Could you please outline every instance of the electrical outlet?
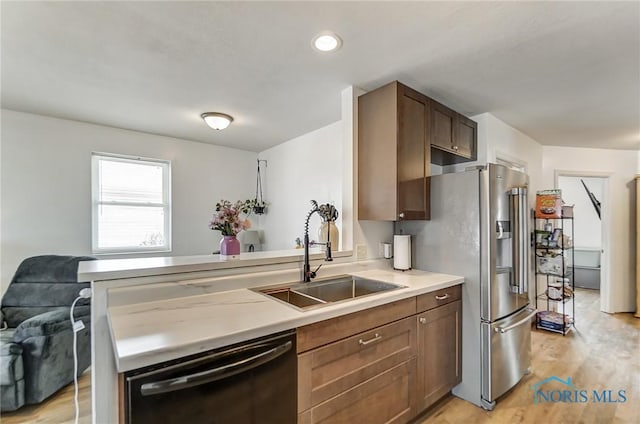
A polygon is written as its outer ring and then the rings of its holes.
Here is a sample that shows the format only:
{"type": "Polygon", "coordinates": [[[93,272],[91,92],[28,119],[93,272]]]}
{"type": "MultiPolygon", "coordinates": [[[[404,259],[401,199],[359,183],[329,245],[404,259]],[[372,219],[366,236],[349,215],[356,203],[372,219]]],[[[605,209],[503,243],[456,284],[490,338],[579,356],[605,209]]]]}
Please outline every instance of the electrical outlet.
{"type": "Polygon", "coordinates": [[[365,244],[359,244],[357,245],[356,254],[357,260],[363,260],[367,258],[367,245],[365,244]]]}

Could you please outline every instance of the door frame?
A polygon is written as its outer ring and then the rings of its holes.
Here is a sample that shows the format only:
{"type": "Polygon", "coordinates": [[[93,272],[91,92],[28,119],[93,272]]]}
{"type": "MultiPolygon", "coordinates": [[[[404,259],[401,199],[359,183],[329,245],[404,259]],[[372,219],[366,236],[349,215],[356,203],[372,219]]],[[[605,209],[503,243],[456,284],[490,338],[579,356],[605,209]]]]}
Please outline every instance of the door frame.
{"type": "Polygon", "coordinates": [[[601,213],[602,246],[601,253],[600,284],[600,310],[608,313],[612,313],[611,302],[610,271],[610,259],[611,237],[612,222],[611,218],[610,187],[612,173],[606,172],[563,170],[556,169],[554,172],[554,187],[558,189],[558,181],[560,176],[569,177],[603,178],[603,195],[601,213]]]}

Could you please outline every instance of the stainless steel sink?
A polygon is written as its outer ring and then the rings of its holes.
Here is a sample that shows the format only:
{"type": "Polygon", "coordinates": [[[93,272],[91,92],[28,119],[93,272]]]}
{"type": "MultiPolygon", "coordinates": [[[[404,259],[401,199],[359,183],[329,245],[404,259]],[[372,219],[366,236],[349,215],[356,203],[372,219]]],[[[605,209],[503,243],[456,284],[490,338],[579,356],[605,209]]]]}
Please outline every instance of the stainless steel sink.
{"type": "Polygon", "coordinates": [[[252,289],[255,291],[272,297],[303,310],[310,308],[348,300],[365,296],[377,294],[406,287],[404,286],[373,280],[365,279],[347,275],[339,277],[307,283],[297,283],[285,286],[260,288],[252,289]]]}
{"type": "Polygon", "coordinates": [[[259,290],[259,292],[266,294],[275,298],[282,301],[295,306],[302,309],[321,304],[326,303],[321,300],[312,297],[297,293],[297,292],[285,287],[285,288],[259,290]]]}

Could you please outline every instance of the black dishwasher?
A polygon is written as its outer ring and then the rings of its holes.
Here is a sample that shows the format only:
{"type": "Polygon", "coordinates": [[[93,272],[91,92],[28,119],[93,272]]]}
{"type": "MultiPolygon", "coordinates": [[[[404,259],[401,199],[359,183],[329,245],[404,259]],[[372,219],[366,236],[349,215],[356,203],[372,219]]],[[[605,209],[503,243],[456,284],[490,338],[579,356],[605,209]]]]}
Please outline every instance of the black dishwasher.
{"type": "Polygon", "coordinates": [[[209,424],[252,423],[280,424],[295,423],[297,418],[297,364],[295,332],[289,331],[212,351],[128,372],[124,375],[125,393],[125,421],[130,424],[172,423],[187,424],[205,423],[209,424]]]}

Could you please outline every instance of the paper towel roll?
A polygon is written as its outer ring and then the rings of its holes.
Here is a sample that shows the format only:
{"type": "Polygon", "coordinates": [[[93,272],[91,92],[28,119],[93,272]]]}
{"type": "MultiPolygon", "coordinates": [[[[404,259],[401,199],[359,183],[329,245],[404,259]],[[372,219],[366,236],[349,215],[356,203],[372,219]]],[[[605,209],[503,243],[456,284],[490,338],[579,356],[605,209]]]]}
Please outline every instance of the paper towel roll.
{"type": "Polygon", "coordinates": [[[394,235],[394,269],[399,270],[407,270],[411,269],[411,235],[394,235]]]}

